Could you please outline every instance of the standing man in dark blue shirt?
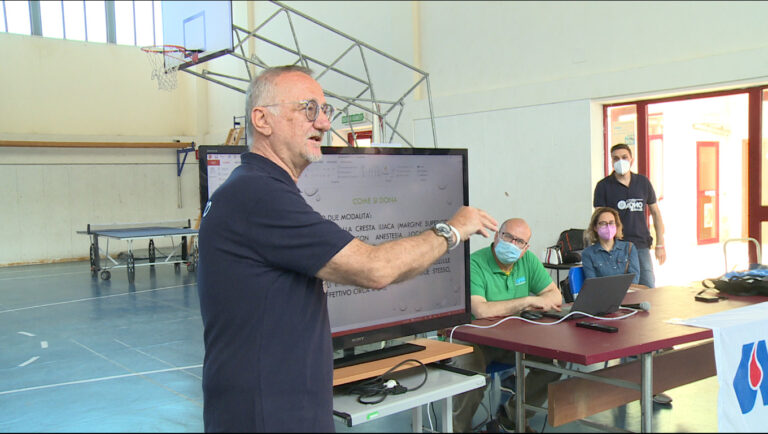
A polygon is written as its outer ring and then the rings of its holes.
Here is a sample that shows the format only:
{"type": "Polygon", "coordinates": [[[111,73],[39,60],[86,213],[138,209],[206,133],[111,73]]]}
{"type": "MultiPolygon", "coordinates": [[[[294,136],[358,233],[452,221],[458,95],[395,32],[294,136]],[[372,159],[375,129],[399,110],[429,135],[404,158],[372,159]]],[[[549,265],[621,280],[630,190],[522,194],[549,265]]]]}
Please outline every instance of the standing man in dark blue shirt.
{"type": "Polygon", "coordinates": [[[633,159],[631,151],[628,145],[621,143],[614,145],[611,149],[611,155],[614,171],[609,175],[597,183],[594,192],[593,207],[610,207],[618,210],[623,227],[624,241],[631,241],[635,246],[637,250],[640,268],[640,284],[653,288],[655,284],[655,278],[649,250],[654,243],[647,224],[645,211],[647,206],[653,221],[656,237],[655,256],[660,266],[666,261],[666,252],[664,246],[664,227],[655,192],[648,178],[639,174],[632,173],[630,169],[633,159]]]}
{"type": "Polygon", "coordinates": [[[418,235],[373,246],[359,240],[313,210],[302,197],[296,183],[305,167],[322,157],[320,149],[324,133],[329,130],[333,107],[326,104],[323,90],[305,67],[288,66],[267,69],[251,83],[246,98],[246,112],[252,145],[230,177],[215,192],[204,210],[199,233],[199,261],[198,282],[201,312],[204,326],[205,359],[203,367],[204,423],[206,432],[240,432],[333,431],[332,400],[333,354],[323,280],[377,289],[417,276],[442,255],[474,234],[488,235],[498,223],[483,210],[462,206],[450,220],[418,235]]]}

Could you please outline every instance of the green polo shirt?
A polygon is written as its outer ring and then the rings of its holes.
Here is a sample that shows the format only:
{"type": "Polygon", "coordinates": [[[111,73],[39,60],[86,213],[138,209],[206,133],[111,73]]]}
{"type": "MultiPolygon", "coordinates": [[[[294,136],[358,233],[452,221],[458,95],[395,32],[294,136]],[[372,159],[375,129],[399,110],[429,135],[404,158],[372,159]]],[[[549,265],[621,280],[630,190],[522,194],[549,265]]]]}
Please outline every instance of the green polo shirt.
{"type": "Polygon", "coordinates": [[[501,270],[496,262],[492,252],[493,245],[474,252],[470,257],[470,281],[471,295],[478,295],[483,297],[488,301],[501,301],[525,297],[531,294],[538,294],[552,282],[551,276],[534,254],[528,251],[517,261],[509,274],[501,270]]]}

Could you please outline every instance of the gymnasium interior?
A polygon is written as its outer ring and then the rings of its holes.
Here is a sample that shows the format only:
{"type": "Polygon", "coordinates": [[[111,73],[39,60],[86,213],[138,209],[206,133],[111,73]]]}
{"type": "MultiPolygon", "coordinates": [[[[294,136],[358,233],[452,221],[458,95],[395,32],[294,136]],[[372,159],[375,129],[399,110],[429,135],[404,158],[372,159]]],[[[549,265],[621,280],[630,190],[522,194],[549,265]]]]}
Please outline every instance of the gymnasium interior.
{"type": "MultiPolygon", "coordinates": [[[[469,203],[500,220],[523,216],[531,228],[530,250],[541,257],[565,229],[586,227],[592,214],[594,185],[611,172],[609,145],[628,141],[637,155],[633,171],[647,174],[656,188],[666,228],[667,263],[654,265],[658,286],[694,287],[733,268],[735,262],[750,263],[748,243],[727,258],[726,240],[760,237],[768,227],[768,212],[761,214],[765,153],[760,151],[768,99],[768,3],[751,1],[469,1],[230,1],[216,2],[226,7],[199,31],[214,48],[175,51],[181,30],[166,18],[198,2],[122,1],[1,1],[0,35],[0,347],[0,432],[203,432],[203,332],[197,288],[197,230],[202,216],[200,147],[248,146],[244,93],[250,79],[266,66],[305,64],[318,73],[329,103],[339,112],[323,141],[326,146],[467,149],[469,203]],[[172,227],[172,232],[121,237],[99,231],[112,229],[128,230],[146,226],[172,227]],[[716,162],[703,167],[697,152],[717,142],[716,162]],[[707,186],[701,172],[717,173],[715,184],[707,186]]],[[[711,377],[665,391],[674,399],[672,408],[653,406],[652,432],[713,432],[718,430],[718,379],[711,377]]],[[[641,431],[640,402],[634,401],[578,421],[552,426],[543,412],[528,421],[536,432],[641,431]]],[[[411,411],[403,411],[353,426],[334,418],[337,432],[415,432],[411,411]]],[[[490,390],[474,419],[478,432],[486,432],[495,410],[489,404],[502,392],[490,390]]],[[[427,405],[420,411],[423,431],[442,431],[440,405],[427,405]]],[[[492,239],[472,237],[469,252],[489,246],[492,239]]]]}

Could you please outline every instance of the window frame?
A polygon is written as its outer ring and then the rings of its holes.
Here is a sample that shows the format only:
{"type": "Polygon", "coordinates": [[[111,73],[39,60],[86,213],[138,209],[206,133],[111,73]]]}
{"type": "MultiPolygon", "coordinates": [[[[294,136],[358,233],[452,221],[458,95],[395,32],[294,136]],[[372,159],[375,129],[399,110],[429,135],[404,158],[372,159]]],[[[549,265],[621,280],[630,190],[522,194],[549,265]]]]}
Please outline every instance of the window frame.
{"type": "MultiPolygon", "coordinates": [[[[106,31],[106,43],[139,46],[138,41],[151,39],[154,45],[158,44],[158,23],[162,23],[160,0],[131,0],[131,7],[133,11],[132,25],[133,31],[133,44],[117,43],[117,38],[115,8],[115,0],[104,0],[105,22],[106,31]],[[136,1],[147,2],[150,8],[142,8],[147,15],[141,21],[151,22],[151,26],[144,26],[148,28],[137,28],[136,11],[136,1]],[[140,37],[139,32],[151,34],[151,38],[148,36],[140,37]]],[[[41,0],[27,0],[30,28],[29,33],[23,32],[17,34],[24,34],[32,36],[43,36],[43,26],[41,12],[41,0]]],[[[63,0],[58,0],[62,21],[62,36],[44,36],[49,38],[58,39],[83,41],[83,39],[67,39],[67,22],[63,0]]],[[[87,4],[86,0],[82,0],[83,10],[84,42],[92,42],[101,43],[105,41],[94,41],[89,38],[87,4]]],[[[10,33],[8,25],[8,15],[6,4],[9,0],[0,0],[0,5],[3,13],[0,32],[5,33],[10,33]]]]}

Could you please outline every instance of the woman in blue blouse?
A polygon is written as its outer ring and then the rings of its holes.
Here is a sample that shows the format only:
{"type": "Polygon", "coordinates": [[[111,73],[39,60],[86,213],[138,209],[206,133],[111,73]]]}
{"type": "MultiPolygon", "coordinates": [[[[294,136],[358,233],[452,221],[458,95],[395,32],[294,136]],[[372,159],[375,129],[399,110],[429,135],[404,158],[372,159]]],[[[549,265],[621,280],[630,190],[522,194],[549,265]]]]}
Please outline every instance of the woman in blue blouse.
{"type": "MultiPolygon", "coordinates": [[[[632,242],[623,241],[622,225],[618,213],[615,209],[607,207],[597,207],[593,213],[586,234],[587,239],[591,244],[582,251],[582,263],[585,278],[599,277],[618,274],[635,273],[631,288],[648,288],[647,286],[638,284],[640,271],[638,255],[632,242]]],[[[653,402],[668,408],[672,406],[672,398],[662,392],[653,396],[653,402]]]]}
{"type": "Polygon", "coordinates": [[[587,238],[591,244],[582,251],[582,263],[585,278],[590,278],[629,273],[635,273],[632,284],[638,284],[640,272],[638,254],[633,244],[628,241],[623,241],[622,225],[618,213],[615,209],[607,207],[597,207],[591,217],[589,226],[586,232],[587,238]]]}

